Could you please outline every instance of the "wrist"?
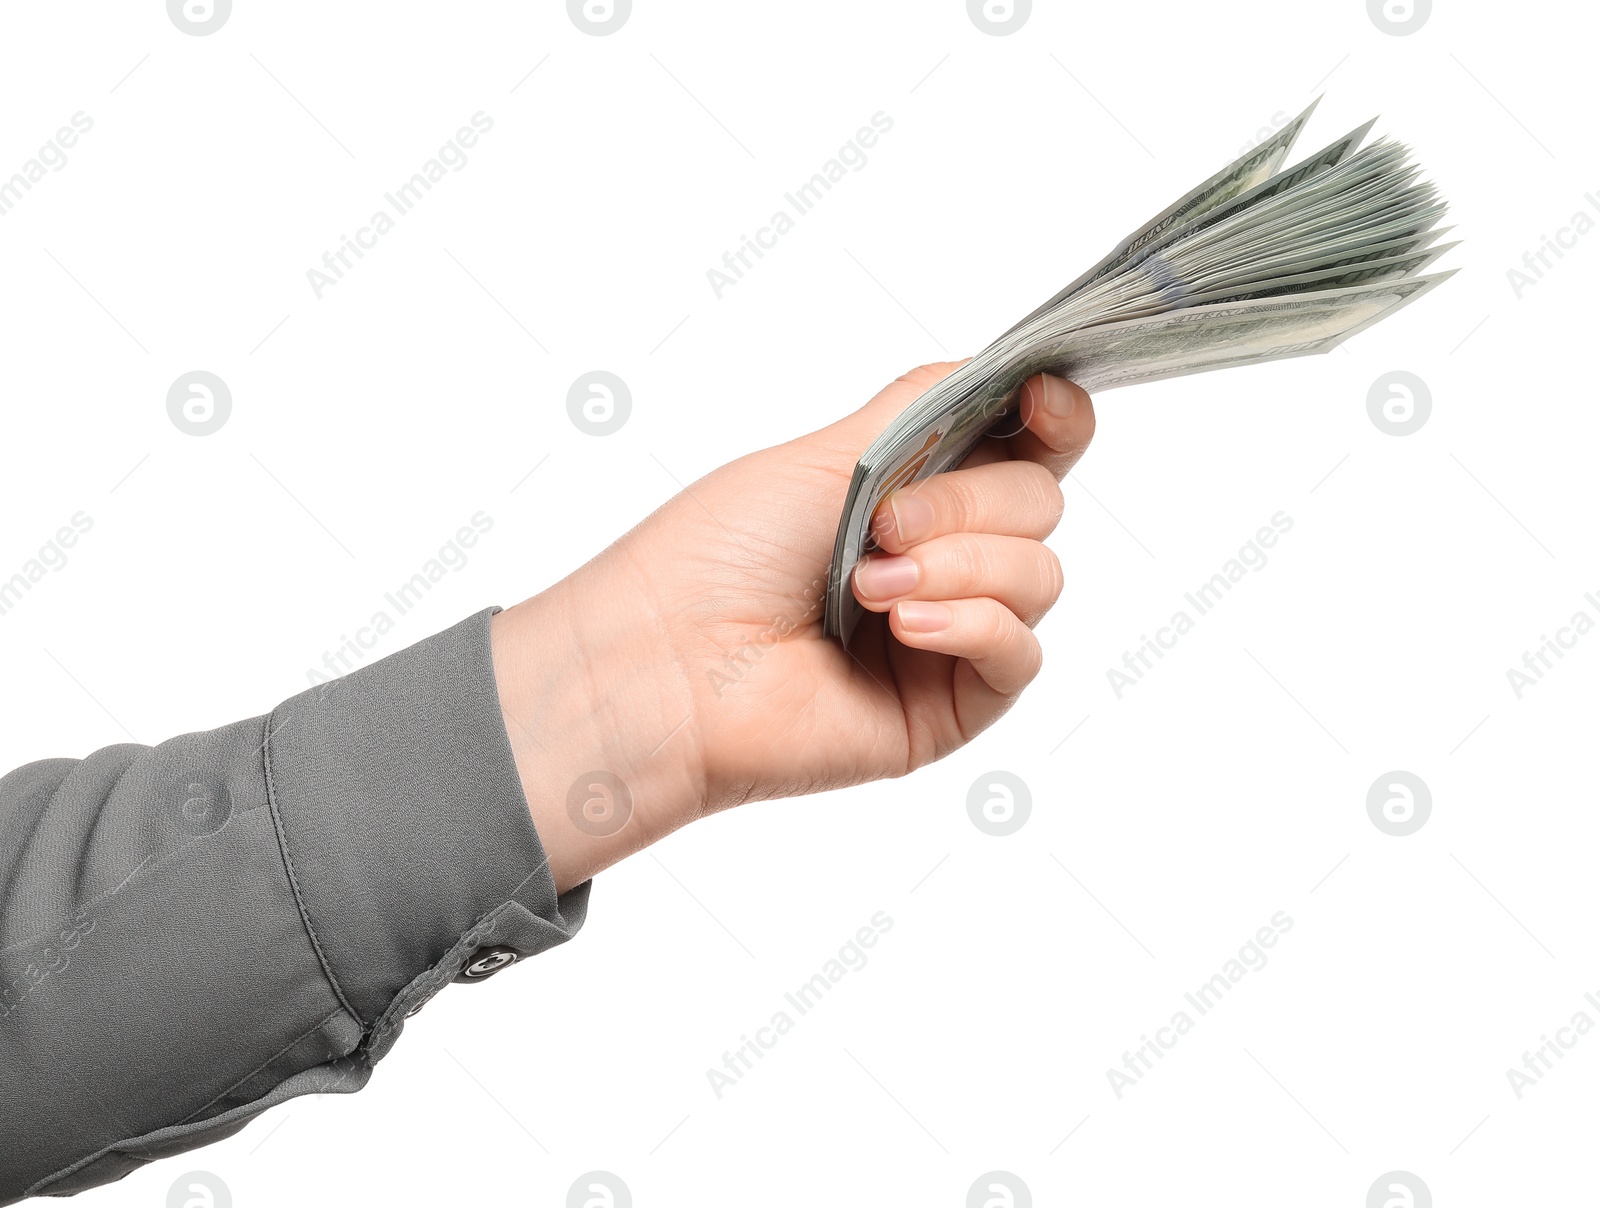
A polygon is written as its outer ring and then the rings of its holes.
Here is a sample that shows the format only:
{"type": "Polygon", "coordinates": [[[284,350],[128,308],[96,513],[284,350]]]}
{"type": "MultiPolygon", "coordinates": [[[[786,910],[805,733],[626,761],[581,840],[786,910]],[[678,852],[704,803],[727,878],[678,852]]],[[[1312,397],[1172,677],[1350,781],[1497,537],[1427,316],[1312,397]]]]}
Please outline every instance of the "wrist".
{"type": "Polygon", "coordinates": [[[643,584],[586,583],[595,568],[592,564],[547,591],[492,617],[491,638],[496,683],[519,778],[559,893],[663,837],[704,812],[705,781],[691,694],[655,612],[643,606],[643,584]]]}

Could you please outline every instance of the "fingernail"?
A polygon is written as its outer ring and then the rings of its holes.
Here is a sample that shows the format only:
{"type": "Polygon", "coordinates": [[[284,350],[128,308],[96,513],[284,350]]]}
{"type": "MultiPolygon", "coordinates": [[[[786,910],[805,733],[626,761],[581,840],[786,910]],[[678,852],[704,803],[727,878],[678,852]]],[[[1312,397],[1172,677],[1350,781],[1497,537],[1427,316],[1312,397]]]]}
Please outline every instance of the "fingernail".
{"type": "Polygon", "coordinates": [[[1066,380],[1048,376],[1044,376],[1043,381],[1044,392],[1043,405],[1045,410],[1052,417],[1058,420],[1064,420],[1072,414],[1077,405],[1077,393],[1066,380]]]}
{"type": "Polygon", "coordinates": [[[918,566],[912,558],[900,556],[866,558],[858,564],[855,574],[856,587],[862,595],[875,600],[889,600],[904,594],[915,586],[918,578],[918,566]]]}
{"type": "Polygon", "coordinates": [[[931,502],[913,491],[892,493],[889,502],[894,516],[896,532],[902,545],[914,544],[932,535],[935,522],[935,512],[931,502]]]}
{"type": "Polygon", "coordinates": [[[953,620],[952,610],[942,603],[919,601],[903,601],[897,606],[899,619],[903,628],[913,632],[934,633],[948,628],[953,620]]]}

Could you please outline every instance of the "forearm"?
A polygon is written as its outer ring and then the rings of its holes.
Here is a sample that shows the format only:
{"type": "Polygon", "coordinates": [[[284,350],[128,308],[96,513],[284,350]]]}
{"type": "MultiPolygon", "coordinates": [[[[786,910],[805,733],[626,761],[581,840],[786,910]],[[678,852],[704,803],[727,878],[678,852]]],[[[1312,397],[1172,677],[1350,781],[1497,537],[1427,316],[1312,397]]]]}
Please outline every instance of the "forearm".
{"type": "Polygon", "coordinates": [[[693,699],[673,650],[672,635],[661,630],[655,609],[646,606],[645,583],[604,554],[595,563],[535,597],[493,617],[491,629],[496,685],[518,773],[559,893],[654,842],[703,813],[708,796],[693,699]]]}
{"type": "Polygon", "coordinates": [[[741,459],[697,482],[572,576],[503,614],[482,613],[413,647],[293,698],[265,716],[149,748],[130,746],[30,766],[0,780],[0,1083],[0,1204],[19,1194],[68,1193],[124,1175],[144,1162],[222,1137],[292,1095],[358,1090],[412,1013],[451,979],[477,979],[571,937],[583,920],[590,876],[712,809],[901,775],[956,747],[1001,715],[1039,665],[1032,622],[1060,591],[1060,567],[1040,543],[1062,514],[1056,476],[1081,452],[1094,423],[1085,397],[1066,410],[1032,407],[1026,430],[981,453],[981,463],[910,487],[933,515],[932,528],[892,534],[890,561],[857,577],[857,598],[872,611],[849,651],[821,632],[818,586],[828,572],[838,513],[858,451],[948,366],[902,377],[863,409],[813,435],[741,459]],[[946,625],[907,624],[930,601],[946,625]]]}
{"type": "Polygon", "coordinates": [[[30,764],[0,779],[0,1085],[0,1204],[24,1194],[62,1194],[121,1177],[150,1159],[219,1139],[288,1096],[359,1090],[411,1011],[476,963],[534,954],[571,936],[582,922],[587,885],[558,898],[523,795],[496,698],[485,613],[396,655],[286,701],[268,715],[147,748],[126,743],[87,757],[30,764]]]}

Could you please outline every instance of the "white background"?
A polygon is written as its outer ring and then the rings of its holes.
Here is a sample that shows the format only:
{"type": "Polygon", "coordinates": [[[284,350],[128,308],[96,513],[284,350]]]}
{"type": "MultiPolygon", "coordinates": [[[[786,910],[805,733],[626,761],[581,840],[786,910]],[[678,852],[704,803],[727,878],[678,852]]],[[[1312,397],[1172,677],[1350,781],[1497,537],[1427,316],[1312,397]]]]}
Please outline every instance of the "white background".
{"type": "Polygon", "coordinates": [[[1361,1205],[1383,1171],[1414,1171],[1443,1206],[1590,1202],[1600,1036],[1591,1033],[1519,1101],[1505,1074],[1600,991],[1594,932],[1596,635],[1517,699],[1505,674],[1600,588],[1592,531],[1597,233],[1587,235],[1518,299],[1506,273],[1598,196],[1589,7],[1446,3],[1412,36],[1381,33],[1360,3],[1038,5],[1017,34],[980,33],[958,0],[780,5],[639,1],[620,33],[589,37],[555,0],[422,6],[241,1],[214,35],[180,34],[156,0],[7,7],[0,44],[0,176],[17,170],[80,109],[94,127],[0,222],[5,389],[0,471],[0,578],[10,577],[78,510],[94,527],[0,624],[0,766],[217,725],[269,709],[480,509],[495,527],[370,657],[555,582],[692,479],[739,454],[833,420],[913,364],[972,353],[1161,207],[1324,91],[1302,153],[1370,117],[1410,144],[1452,202],[1461,271],[1448,285],[1331,355],[1108,393],[1056,537],[1069,588],[1043,626],[1047,668],[1014,712],[966,750],[903,781],[743,810],[697,825],[599,878],[582,936],[478,990],[451,989],[422,1013],[361,1095],[295,1101],[223,1144],[145,1170],[84,1202],[157,1206],[184,1169],[215,1171],[241,1204],[489,1201],[557,1205],[582,1171],[615,1171],[641,1204],[962,1204],[980,1172],[1012,1170],[1042,1204],[1361,1205]],[[705,274],[880,110],[895,124],[855,171],[719,301],[705,274]],[[1117,700],[1105,674],[1280,510],[1293,530],[1144,680],[1117,700]],[[705,1075],[880,910],[895,921],[869,957],[721,1100],[705,1075]],[[494,130],[320,301],[305,275],[480,109],[494,130]],[[1105,1075],[1280,910],[1294,926],[1229,996],[1120,1099],[1105,1075]],[[168,421],[167,386],[192,368],[218,373],[234,396],[227,426],[198,440],[168,421]],[[565,413],[568,384],[597,368],[629,383],[634,414],[615,436],[581,434],[565,413]],[[998,768],[1032,787],[1033,816],[1009,838],[983,835],[965,813],[968,786],[998,768]],[[1391,838],[1367,818],[1368,786],[1398,768],[1427,782],[1434,812],[1417,834],[1391,838]],[[1434,410],[1419,433],[1395,438],[1368,419],[1368,387],[1397,368],[1426,381],[1434,410]]]}

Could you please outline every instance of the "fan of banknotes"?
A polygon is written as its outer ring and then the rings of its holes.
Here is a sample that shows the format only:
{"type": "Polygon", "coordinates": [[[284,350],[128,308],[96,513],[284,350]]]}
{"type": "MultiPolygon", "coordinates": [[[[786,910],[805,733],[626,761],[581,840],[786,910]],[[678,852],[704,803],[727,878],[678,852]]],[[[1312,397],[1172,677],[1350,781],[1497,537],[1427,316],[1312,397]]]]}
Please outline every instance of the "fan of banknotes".
{"type": "Polygon", "coordinates": [[[869,525],[875,508],[888,493],[956,466],[986,434],[1017,431],[1016,401],[1021,383],[1041,371],[1069,378],[1092,392],[1203,371],[1329,351],[1347,338],[1405,306],[1453,274],[1421,275],[1425,267],[1456,244],[1435,245],[1446,206],[1402,144],[1385,137],[1362,149],[1371,121],[1294,166],[1279,169],[1317,103],[1312,106],[1269,139],[1217,173],[1123,240],[1105,258],[916,400],[860,457],[850,485],[836,537],[825,618],[826,631],[848,643],[863,612],[850,590],[850,574],[859,558],[874,547],[869,525]]]}

